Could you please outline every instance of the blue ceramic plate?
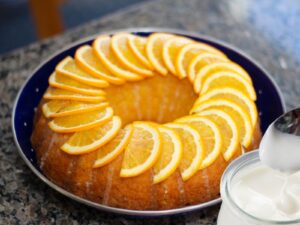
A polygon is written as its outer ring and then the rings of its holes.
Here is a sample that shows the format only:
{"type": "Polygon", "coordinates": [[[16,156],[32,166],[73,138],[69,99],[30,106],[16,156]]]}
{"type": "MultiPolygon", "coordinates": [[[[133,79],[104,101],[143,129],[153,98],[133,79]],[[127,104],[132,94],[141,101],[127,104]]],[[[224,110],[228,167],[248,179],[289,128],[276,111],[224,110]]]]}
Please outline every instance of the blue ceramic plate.
{"type": "MultiPolygon", "coordinates": [[[[50,181],[43,175],[38,166],[35,154],[30,142],[30,138],[32,131],[35,110],[48,86],[48,78],[58,63],[67,56],[73,56],[77,48],[84,44],[91,44],[94,37],[90,37],[69,46],[53,55],[39,66],[26,81],[19,93],[16,99],[12,116],[12,125],[15,141],[21,156],[32,171],[43,181],[57,191],[75,200],[98,209],[110,212],[138,216],[158,216],[173,215],[202,209],[218,203],[222,200],[216,199],[206,203],[180,208],[168,210],[144,211],[132,210],[110,207],[89,201],[74,195],[61,188],[50,181]]],[[[120,30],[109,32],[111,34],[118,32],[129,32],[143,36],[147,36],[153,32],[168,32],[182,35],[211,45],[219,49],[223,52],[233,61],[240,65],[251,75],[258,99],[256,103],[259,111],[262,132],[264,132],[270,123],[281,114],[285,111],[285,107],[282,96],[278,87],[274,81],[268,73],[252,59],[237,49],[224,43],[205,36],[176,30],[153,28],[139,28],[135,29],[120,30]]]]}

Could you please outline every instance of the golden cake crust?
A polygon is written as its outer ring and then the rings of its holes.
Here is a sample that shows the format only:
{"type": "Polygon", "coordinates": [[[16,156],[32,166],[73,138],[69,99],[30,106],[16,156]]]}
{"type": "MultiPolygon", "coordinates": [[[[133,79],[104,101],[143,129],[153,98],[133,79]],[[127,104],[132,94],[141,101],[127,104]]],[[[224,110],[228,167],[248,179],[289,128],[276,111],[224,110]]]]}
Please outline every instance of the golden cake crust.
{"type": "MultiPolygon", "coordinates": [[[[42,113],[38,115],[31,140],[33,147],[36,151],[38,161],[44,174],[57,185],[62,187],[74,194],[98,203],[115,207],[141,210],[162,209],[168,209],[175,208],[202,203],[219,197],[219,187],[222,174],[228,164],[221,155],[211,166],[203,170],[199,171],[190,179],[184,182],[178,170],[164,181],[158,184],[153,184],[152,177],[153,177],[152,170],[135,177],[129,178],[122,178],[119,176],[123,155],[119,155],[118,158],[108,165],[94,169],[93,165],[98,153],[94,152],[78,156],[70,155],[60,150],[60,146],[68,139],[69,135],[58,134],[52,131],[47,124],[49,121],[42,113]]],[[[256,128],[254,132],[252,146],[257,146],[259,142],[261,135],[260,129],[256,128]]],[[[232,161],[242,153],[240,148],[232,158],[232,161]]]]}
{"type": "MultiPolygon", "coordinates": [[[[141,210],[159,210],[177,208],[206,202],[219,197],[221,176],[229,163],[243,153],[258,148],[261,138],[260,123],[254,102],[256,98],[251,79],[245,70],[230,61],[222,52],[208,45],[190,40],[176,44],[178,37],[174,35],[158,34],[135,41],[139,36],[117,34],[112,50],[110,48],[110,36],[102,36],[96,39],[93,46],[85,46],[76,51],[75,58],[69,57],[62,61],[51,76],[50,86],[40,103],[36,112],[31,142],[36,154],[39,165],[44,174],[55,184],[76,195],[94,202],[114,207],[141,210]],[[228,159],[221,149],[208,165],[200,168],[200,161],[190,177],[185,181],[180,162],[187,159],[185,153],[176,155],[180,160],[160,182],[155,183],[153,178],[155,174],[154,166],[161,154],[162,138],[157,128],[187,115],[202,117],[200,112],[190,110],[197,104],[203,104],[199,96],[201,85],[196,86],[193,82],[200,81],[205,84],[208,91],[215,90],[216,84],[209,80],[210,73],[219,74],[223,75],[216,78],[218,84],[235,89],[243,96],[238,100],[232,100],[232,105],[240,104],[236,110],[233,106],[234,113],[226,112],[230,123],[227,128],[216,126],[219,133],[232,131],[232,139],[237,145],[228,159]],[[95,165],[101,150],[110,153],[114,150],[107,146],[117,135],[121,129],[125,134],[127,124],[132,124],[132,130],[136,129],[136,121],[153,128],[159,138],[151,139],[149,133],[137,143],[145,145],[145,150],[151,143],[157,147],[156,157],[148,168],[137,174],[121,176],[127,149],[132,137],[130,133],[115,155],[100,166],[95,165]],[[248,131],[231,116],[239,113],[248,117],[243,118],[252,129],[248,131]],[[242,134],[252,132],[252,141],[246,148],[242,146],[242,134]],[[87,147],[78,145],[84,138],[95,141],[87,147]],[[189,74],[189,65],[196,57],[198,62],[193,64],[193,75],[189,74]],[[114,119],[118,122],[121,118],[122,125],[114,125],[108,126],[114,119]],[[104,113],[108,106],[114,113],[104,113]],[[119,42],[124,44],[128,42],[128,46],[118,46],[119,42]],[[82,118],[83,122],[74,120],[72,118],[82,118]],[[170,49],[170,43],[175,46],[175,50],[170,49]],[[128,55],[124,52],[117,51],[133,51],[128,55]],[[106,126],[108,130],[104,131],[99,129],[106,126]],[[214,67],[208,66],[213,63],[219,64],[214,67]],[[163,65],[165,61],[169,62],[168,66],[163,65]],[[216,69],[223,71],[212,71],[212,67],[216,69]],[[90,116],[97,116],[97,121],[90,116]],[[173,64],[171,72],[169,63],[173,64]],[[141,71],[149,71],[144,75],[141,71]],[[149,56],[149,62],[144,62],[149,56]],[[203,73],[197,73],[196,68],[203,73]],[[140,56],[136,59],[129,57],[140,56]],[[89,137],[90,131],[94,136],[89,137]],[[198,56],[204,53],[203,58],[198,56]],[[102,140],[104,135],[109,135],[102,140]]],[[[196,145],[202,162],[213,146],[196,145]]],[[[173,128],[180,145],[185,140],[173,128]]],[[[202,139],[202,135],[209,135],[199,132],[194,125],[189,125],[202,139]]],[[[223,111],[219,108],[215,108],[213,100],[209,109],[223,111]]],[[[224,141],[221,137],[218,143],[222,146],[224,141]]]]}

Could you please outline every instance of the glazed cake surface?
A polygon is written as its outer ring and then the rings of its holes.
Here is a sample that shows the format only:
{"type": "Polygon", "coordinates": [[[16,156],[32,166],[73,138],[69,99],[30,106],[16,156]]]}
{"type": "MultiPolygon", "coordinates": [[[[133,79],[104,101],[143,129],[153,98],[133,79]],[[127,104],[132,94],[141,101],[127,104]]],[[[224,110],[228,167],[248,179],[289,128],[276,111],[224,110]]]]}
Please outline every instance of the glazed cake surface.
{"type": "Polygon", "coordinates": [[[68,56],[58,64],[49,79],[49,86],[36,112],[34,128],[31,139],[41,170],[54,183],[76,195],[98,203],[121,208],[144,210],[171,209],[206,202],[219,197],[219,186],[222,173],[230,162],[245,152],[257,148],[261,138],[259,119],[255,103],[256,95],[250,75],[240,66],[232,61],[221,51],[209,45],[180,36],[167,33],[154,33],[147,37],[142,37],[126,33],[120,33],[112,36],[102,35],[95,39],[91,46],[85,45],[78,48],[74,56],[68,56]]]}

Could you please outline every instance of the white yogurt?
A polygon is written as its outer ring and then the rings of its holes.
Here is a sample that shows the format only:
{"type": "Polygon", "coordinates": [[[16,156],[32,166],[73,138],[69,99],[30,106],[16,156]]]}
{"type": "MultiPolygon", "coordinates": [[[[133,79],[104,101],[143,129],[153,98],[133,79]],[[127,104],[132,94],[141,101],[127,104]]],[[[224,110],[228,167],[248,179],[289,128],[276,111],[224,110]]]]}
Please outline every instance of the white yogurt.
{"type": "Polygon", "coordinates": [[[279,170],[285,172],[294,173],[292,172],[300,171],[300,137],[290,134],[286,134],[279,131],[273,126],[269,126],[269,127],[263,137],[262,141],[261,141],[259,150],[260,154],[260,158],[263,163],[274,169],[279,170]]]}
{"type": "Polygon", "coordinates": [[[275,224],[300,224],[300,137],[295,135],[287,134],[278,131],[274,126],[270,126],[266,132],[260,145],[259,154],[259,158],[256,154],[256,163],[247,164],[247,157],[240,159],[246,166],[236,165],[230,167],[232,167],[222,180],[226,184],[222,186],[221,194],[223,201],[218,220],[218,225],[232,225],[275,224]],[[236,171],[230,174],[230,170],[236,171]]]}
{"type": "Polygon", "coordinates": [[[260,164],[259,166],[244,171],[234,178],[231,191],[231,196],[238,206],[250,214],[261,219],[270,220],[283,221],[292,220],[300,218],[300,172],[290,175],[274,170],[264,165],[260,164]]]}

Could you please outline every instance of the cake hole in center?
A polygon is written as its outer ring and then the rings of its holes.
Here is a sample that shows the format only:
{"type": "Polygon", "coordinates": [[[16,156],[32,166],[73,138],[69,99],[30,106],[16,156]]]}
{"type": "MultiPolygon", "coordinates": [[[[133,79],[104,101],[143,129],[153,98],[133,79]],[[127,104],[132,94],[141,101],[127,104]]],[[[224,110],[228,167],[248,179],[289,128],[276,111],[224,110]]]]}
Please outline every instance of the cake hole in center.
{"type": "Polygon", "coordinates": [[[114,110],[114,114],[120,116],[124,125],[125,125],[134,121],[150,121],[160,123],[165,123],[170,122],[178,118],[189,114],[191,108],[197,97],[190,82],[186,79],[181,80],[172,75],[163,76],[159,75],[154,76],[137,82],[129,82],[123,85],[118,86],[114,85],[111,86],[106,89],[107,97],[109,103],[114,110]]]}

